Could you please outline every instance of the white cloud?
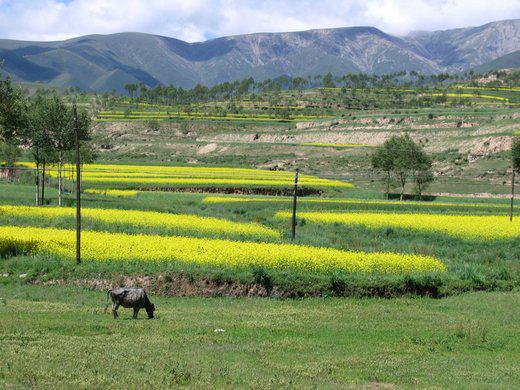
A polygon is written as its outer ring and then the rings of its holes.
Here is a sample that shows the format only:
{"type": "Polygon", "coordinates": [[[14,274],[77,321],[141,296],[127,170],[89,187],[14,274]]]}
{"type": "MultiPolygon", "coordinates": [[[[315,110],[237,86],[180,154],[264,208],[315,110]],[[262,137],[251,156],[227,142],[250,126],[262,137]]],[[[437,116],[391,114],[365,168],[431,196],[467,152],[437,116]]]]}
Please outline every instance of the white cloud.
{"type": "Polygon", "coordinates": [[[189,41],[201,41],[207,37],[259,32],[295,31],[316,28],[341,27],[359,25],[372,25],[392,34],[404,34],[412,30],[431,30],[480,25],[491,21],[512,18],[520,18],[520,0],[503,0],[492,2],[488,0],[303,0],[266,0],[262,1],[244,0],[74,0],[67,1],[48,0],[0,0],[0,38],[36,40],[55,40],[96,33],[105,34],[126,31],[139,31],[170,36],[189,41]]]}

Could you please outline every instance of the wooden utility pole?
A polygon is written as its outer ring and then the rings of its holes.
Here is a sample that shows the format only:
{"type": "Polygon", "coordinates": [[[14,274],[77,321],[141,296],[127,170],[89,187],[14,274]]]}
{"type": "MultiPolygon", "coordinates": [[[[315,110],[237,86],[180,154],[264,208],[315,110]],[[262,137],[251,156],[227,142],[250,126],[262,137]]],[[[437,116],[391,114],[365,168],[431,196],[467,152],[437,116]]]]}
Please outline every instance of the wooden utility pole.
{"type": "Polygon", "coordinates": [[[294,189],[293,196],[293,204],[292,225],[292,239],[294,242],[296,235],[296,218],[297,200],[298,180],[299,170],[300,169],[296,168],[295,175],[294,189]]]}
{"type": "Polygon", "coordinates": [[[76,155],[76,261],[79,265],[81,262],[81,187],[79,177],[80,179],[80,154],[79,135],[78,124],[77,109],[76,104],[73,105],[74,125],[75,153],[76,155]]]}
{"type": "Polygon", "coordinates": [[[40,194],[39,171],[39,162],[36,163],[35,174],[35,183],[36,189],[35,198],[35,202],[36,206],[39,206],[40,204],[40,194]]]}
{"type": "Polygon", "coordinates": [[[515,167],[513,167],[512,180],[511,191],[510,210],[510,221],[514,220],[513,219],[514,197],[515,199],[515,167]]]}

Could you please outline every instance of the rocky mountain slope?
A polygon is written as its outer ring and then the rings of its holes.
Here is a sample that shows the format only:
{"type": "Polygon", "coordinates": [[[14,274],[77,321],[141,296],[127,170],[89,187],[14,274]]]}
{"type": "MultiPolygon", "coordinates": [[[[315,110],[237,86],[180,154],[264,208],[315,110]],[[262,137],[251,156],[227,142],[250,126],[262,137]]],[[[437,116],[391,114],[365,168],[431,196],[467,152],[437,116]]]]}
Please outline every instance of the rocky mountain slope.
{"type": "Polygon", "coordinates": [[[258,80],[277,77],[284,74],[305,76],[329,72],[340,75],[349,72],[385,73],[403,70],[414,70],[426,73],[463,70],[489,63],[498,58],[520,50],[520,20],[506,20],[477,27],[431,32],[415,32],[403,37],[392,36],[372,27],[353,27],[285,33],[263,33],[225,37],[199,43],[189,43],[172,38],[140,33],[123,33],[108,35],[91,35],[58,42],[29,42],[0,39],[0,58],[4,64],[4,71],[18,81],[48,83],[58,87],[77,86],[89,90],[105,91],[115,89],[120,91],[125,83],[142,82],[150,86],[159,83],[187,87],[200,83],[208,85],[251,76],[258,80]]]}

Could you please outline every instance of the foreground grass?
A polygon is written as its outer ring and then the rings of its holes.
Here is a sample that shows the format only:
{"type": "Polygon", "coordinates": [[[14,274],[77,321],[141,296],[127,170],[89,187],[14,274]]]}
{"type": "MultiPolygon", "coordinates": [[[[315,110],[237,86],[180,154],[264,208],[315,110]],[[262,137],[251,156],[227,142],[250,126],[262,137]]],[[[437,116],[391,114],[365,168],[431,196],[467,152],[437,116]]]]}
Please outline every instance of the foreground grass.
{"type": "Polygon", "coordinates": [[[440,300],[425,299],[316,299],[294,300],[203,298],[152,298],[158,307],[158,319],[133,321],[129,310],[123,311],[118,321],[103,313],[104,293],[69,287],[45,287],[0,283],[0,387],[81,388],[109,387],[128,388],[164,388],[182,385],[196,387],[272,388],[276,387],[333,388],[350,385],[414,387],[484,388],[495,387],[513,388],[520,380],[520,368],[517,363],[520,356],[520,293],[472,293],[440,300]],[[215,329],[225,329],[219,334],[215,329]]]}

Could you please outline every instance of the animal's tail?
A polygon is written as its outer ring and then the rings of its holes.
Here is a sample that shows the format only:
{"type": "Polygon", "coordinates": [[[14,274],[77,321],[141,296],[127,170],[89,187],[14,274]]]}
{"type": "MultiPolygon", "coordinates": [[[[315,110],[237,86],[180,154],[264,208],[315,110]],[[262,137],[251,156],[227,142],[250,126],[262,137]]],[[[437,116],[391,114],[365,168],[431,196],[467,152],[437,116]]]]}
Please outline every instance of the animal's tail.
{"type": "Polygon", "coordinates": [[[104,309],[104,313],[106,313],[109,305],[110,304],[109,300],[110,292],[111,294],[111,289],[107,290],[106,304],[104,309]]]}

